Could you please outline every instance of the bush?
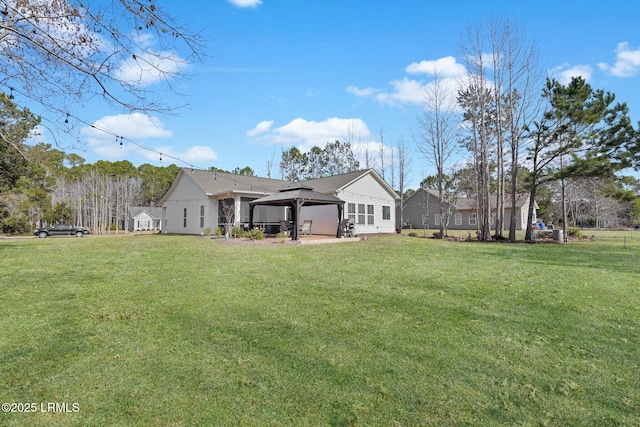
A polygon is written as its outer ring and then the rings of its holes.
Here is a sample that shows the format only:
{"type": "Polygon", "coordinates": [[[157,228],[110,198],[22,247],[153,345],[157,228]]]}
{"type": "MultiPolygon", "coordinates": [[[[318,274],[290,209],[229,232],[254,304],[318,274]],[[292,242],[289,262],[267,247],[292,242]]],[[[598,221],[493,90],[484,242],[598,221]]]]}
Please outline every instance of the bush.
{"type": "Polygon", "coordinates": [[[204,235],[208,237],[209,236],[211,235],[211,230],[210,228],[206,228],[204,231],[204,235]]]}
{"type": "Polygon", "coordinates": [[[276,238],[286,238],[288,235],[287,231],[281,231],[276,234],[276,238]]]}
{"type": "Polygon", "coordinates": [[[567,233],[568,237],[576,238],[580,238],[583,237],[583,233],[582,232],[579,228],[575,227],[572,227],[568,229],[567,233]]]}
{"type": "Polygon", "coordinates": [[[411,232],[407,234],[409,235],[407,236],[413,237],[417,237],[417,233],[413,232],[411,232]]]}
{"type": "Polygon", "coordinates": [[[248,240],[261,240],[265,239],[265,237],[264,232],[260,229],[254,229],[244,233],[246,237],[250,239],[248,240]]]}
{"type": "Polygon", "coordinates": [[[245,232],[241,227],[232,227],[230,235],[230,237],[235,238],[237,238],[244,237],[246,233],[245,232]]]}
{"type": "Polygon", "coordinates": [[[442,237],[440,232],[439,231],[437,232],[433,232],[433,237],[436,239],[441,239],[442,237]]]}
{"type": "Polygon", "coordinates": [[[31,225],[27,216],[23,215],[19,215],[17,216],[11,216],[4,219],[1,223],[2,232],[10,234],[25,234],[31,232],[31,225]]]}
{"type": "Polygon", "coordinates": [[[222,227],[218,226],[218,228],[217,226],[214,232],[216,236],[221,236],[223,235],[223,231],[222,227]]]}

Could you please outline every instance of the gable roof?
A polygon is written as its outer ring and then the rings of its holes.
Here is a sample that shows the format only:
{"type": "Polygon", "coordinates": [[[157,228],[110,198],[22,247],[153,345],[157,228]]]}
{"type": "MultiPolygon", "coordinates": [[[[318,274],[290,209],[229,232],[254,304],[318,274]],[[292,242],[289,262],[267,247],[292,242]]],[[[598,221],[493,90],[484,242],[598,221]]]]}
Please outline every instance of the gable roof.
{"type": "MultiPolygon", "coordinates": [[[[476,197],[458,197],[455,204],[455,209],[460,211],[471,210],[476,210],[476,197]]],[[[423,187],[419,187],[415,192],[404,201],[406,203],[421,192],[436,198],[439,197],[438,191],[433,189],[423,187]]],[[[522,207],[529,202],[530,193],[521,193],[516,195],[516,207],[522,207]]],[[[511,197],[508,193],[505,197],[505,207],[507,208],[511,207],[511,197]]],[[[491,206],[495,207],[496,192],[490,195],[490,200],[492,201],[491,206]]],[[[537,202],[534,208],[538,208],[537,202]]]]}
{"type": "Polygon", "coordinates": [[[162,218],[162,207],[138,206],[129,206],[128,210],[129,214],[129,218],[134,218],[143,212],[146,212],[150,217],[158,219],[162,218]]]}
{"type": "Polygon", "coordinates": [[[332,194],[340,191],[355,182],[368,175],[372,176],[386,191],[396,199],[400,198],[393,190],[373,169],[363,170],[303,181],[295,183],[288,181],[220,172],[182,168],[179,172],[171,187],[163,197],[159,204],[163,204],[173,192],[179,181],[185,177],[192,180],[205,194],[211,196],[232,193],[246,193],[256,195],[266,195],[273,194],[291,187],[304,185],[319,193],[332,194]]]}
{"type": "Polygon", "coordinates": [[[296,187],[263,197],[259,199],[249,202],[250,205],[262,205],[285,206],[294,201],[303,200],[306,205],[315,205],[336,204],[343,205],[344,201],[335,196],[315,191],[306,186],[296,186],[296,187]]]}
{"type": "Polygon", "coordinates": [[[396,199],[400,198],[395,191],[372,169],[367,169],[358,171],[351,172],[303,181],[302,183],[312,188],[316,191],[324,193],[340,192],[345,188],[368,175],[372,176],[386,191],[396,199]]]}
{"type": "Polygon", "coordinates": [[[231,192],[240,193],[247,193],[259,195],[271,194],[278,191],[284,186],[290,184],[288,181],[229,173],[213,171],[182,168],[178,173],[171,187],[158,204],[163,205],[183,177],[190,179],[207,195],[219,195],[231,192]]]}

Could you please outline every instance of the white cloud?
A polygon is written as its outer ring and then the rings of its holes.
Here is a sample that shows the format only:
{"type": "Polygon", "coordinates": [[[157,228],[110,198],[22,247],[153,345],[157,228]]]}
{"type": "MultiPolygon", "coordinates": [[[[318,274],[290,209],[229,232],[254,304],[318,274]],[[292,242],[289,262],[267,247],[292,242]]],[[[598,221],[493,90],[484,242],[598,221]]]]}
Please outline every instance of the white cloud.
{"type": "Polygon", "coordinates": [[[251,7],[255,8],[256,7],[262,4],[262,0],[228,0],[228,2],[238,7],[244,8],[251,7]]]}
{"type": "Polygon", "coordinates": [[[346,91],[353,94],[354,96],[359,97],[370,97],[381,91],[379,89],[368,87],[370,88],[365,88],[361,89],[356,86],[347,86],[346,91]]]}
{"type": "MultiPolygon", "coordinates": [[[[424,81],[405,77],[390,82],[391,90],[384,90],[371,87],[361,88],[352,85],[347,87],[346,91],[357,97],[373,98],[382,104],[392,106],[415,105],[422,106],[425,101],[425,97],[430,91],[432,81],[424,81]]],[[[441,87],[449,98],[455,99],[458,91],[467,73],[465,67],[457,62],[453,55],[433,60],[425,60],[409,64],[404,71],[410,74],[425,74],[431,77],[437,77],[440,81],[441,87]]]]}
{"type": "Polygon", "coordinates": [[[616,56],[616,63],[612,66],[605,63],[599,63],[599,68],[603,71],[607,72],[616,77],[631,77],[637,75],[640,71],[640,48],[632,50],[627,42],[620,42],[615,50],[616,56]]]}
{"type": "MultiPolygon", "coordinates": [[[[177,151],[174,147],[164,146],[154,149],[162,154],[162,161],[168,164],[175,163],[182,163],[175,159],[177,159],[193,165],[202,166],[217,159],[218,157],[216,153],[209,147],[203,146],[193,146],[184,151],[177,151]]],[[[148,151],[139,153],[150,160],[155,162],[159,161],[160,157],[159,153],[148,151]]]]}
{"type": "Polygon", "coordinates": [[[263,132],[255,132],[253,136],[260,134],[259,141],[266,144],[280,144],[284,146],[294,145],[303,151],[307,151],[314,146],[324,147],[328,142],[332,142],[337,139],[343,141],[350,135],[360,138],[368,138],[371,134],[365,123],[360,119],[329,118],[323,121],[308,121],[301,118],[297,118],[285,125],[272,129],[270,123],[268,128],[263,124],[268,122],[262,122],[246,134],[261,128],[263,132]]]}
{"type": "Polygon", "coordinates": [[[571,66],[566,63],[550,70],[548,74],[552,77],[556,79],[562,84],[566,85],[571,82],[572,77],[582,77],[585,81],[590,82],[593,72],[592,66],[586,65],[579,65],[571,66]]]}
{"type": "Polygon", "coordinates": [[[132,139],[157,138],[166,138],[172,136],[172,132],[163,128],[163,123],[157,118],[141,113],[135,113],[131,114],[123,114],[112,116],[106,116],[95,121],[91,127],[82,128],[82,133],[86,135],[90,138],[102,139],[106,137],[109,139],[114,139],[112,133],[132,139]],[[102,130],[108,130],[111,133],[107,133],[102,130]]]}
{"type": "Polygon", "coordinates": [[[426,74],[433,77],[438,76],[441,78],[463,76],[466,72],[465,67],[461,64],[457,63],[456,59],[452,55],[434,60],[424,60],[418,63],[413,63],[407,66],[405,71],[410,74],[426,74]]]}
{"type": "Polygon", "coordinates": [[[380,93],[375,96],[375,99],[381,103],[393,106],[400,104],[414,104],[419,105],[423,103],[426,86],[422,81],[418,81],[406,78],[399,80],[395,80],[390,83],[393,87],[393,91],[380,93]]]}
{"type": "Polygon", "coordinates": [[[270,131],[272,125],[273,125],[274,121],[261,121],[255,128],[250,130],[246,132],[246,135],[250,137],[254,137],[256,136],[264,133],[270,131]]]}

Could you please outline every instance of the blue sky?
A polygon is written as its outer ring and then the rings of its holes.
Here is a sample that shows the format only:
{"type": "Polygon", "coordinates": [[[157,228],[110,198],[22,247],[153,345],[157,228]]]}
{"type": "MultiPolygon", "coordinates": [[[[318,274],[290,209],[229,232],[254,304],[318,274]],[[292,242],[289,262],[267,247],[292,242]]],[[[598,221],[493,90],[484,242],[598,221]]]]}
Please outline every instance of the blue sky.
{"type": "MultiPolygon", "coordinates": [[[[432,77],[423,71],[436,63],[442,71],[462,67],[458,46],[468,25],[507,16],[538,42],[545,72],[562,81],[581,74],[592,86],[615,93],[618,100],[628,103],[634,123],[640,120],[640,1],[478,1],[436,2],[420,0],[371,1],[247,0],[161,0],[162,7],[194,29],[202,29],[208,52],[202,63],[189,64],[190,79],[180,82],[178,104],[190,104],[175,116],[122,115],[101,105],[88,105],[74,115],[152,148],[151,152],[125,142],[121,149],[112,136],[87,129],[76,152],[92,163],[100,159],[112,161],[127,159],[136,165],[144,163],[187,165],[165,157],[161,163],[159,153],[166,153],[202,169],[214,166],[224,169],[249,166],[260,176],[267,176],[267,162],[272,160],[271,177],[279,177],[278,166],[282,150],[296,145],[304,150],[336,139],[345,140],[350,135],[360,149],[378,150],[381,131],[387,146],[395,145],[400,137],[413,149],[412,131],[416,129],[425,87],[432,77]]],[[[411,181],[414,186],[434,171],[416,154],[412,156],[411,181]]]]}

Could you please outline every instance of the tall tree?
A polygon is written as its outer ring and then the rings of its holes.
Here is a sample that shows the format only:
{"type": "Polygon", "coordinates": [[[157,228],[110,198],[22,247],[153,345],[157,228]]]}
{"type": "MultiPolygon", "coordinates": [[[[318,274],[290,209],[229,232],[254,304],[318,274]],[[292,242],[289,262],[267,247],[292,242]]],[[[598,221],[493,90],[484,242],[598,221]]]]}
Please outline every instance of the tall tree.
{"type": "Polygon", "coordinates": [[[28,152],[28,148],[25,144],[25,141],[36,126],[40,123],[40,119],[34,115],[27,109],[21,108],[14,103],[10,96],[0,92],[0,192],[12,188],[16,183],[18,179],[26,173],[29,159],[28,152]]]}
{"type": "Polygon", "coordinates": [[[468,27],[460,49],[465,59],[468,83],[467,87],[461,91],[459,98],[463,98],[464,120],[469,123],[469,128],[472,132],[474,155],[476,159],[478,174],[478,197],[479,231],[484,241],[489,240],[491,235],[490,222],[491,209],[490,200],[490,148],[495,116],[495,104],[487,71],[490,66],[490,59],[486,54],[485,25],[477,25],[468,27]]]}
{"type": "Polygon", "coordinates": [[[417,148],[427,163],[433,166],[436,170],[437,186],[439,202],[440,230],[439,237],[444,239],[446,222],[445,202],[445,171],[455,150],[457,142],[457,123],[455,119],[455,107],[453,101],[448,95],[443,86],[441,79],[436,69],[434,77],[425,94],[425,101],[423,105],[422,114],[418,119],[417,148]]]}
{"type": "Polygon", "coordinates": [[[598,151],[600,146],[606,141],[611,129],[610,124],[620,121],[628,122],[620,117],[625,115],[626,107],[620,104],[612,105],[615,99],[613,94],[599,90],[595,90],[582,78],[574,78],[565,86],[557,81],[548,79],[542,95],[547,104],[541,118],[533,123],[529,133],[531,143],[528,148],[529,156],[532,166],[529,183],[531,190],[526,239],[530,239],[532,235],[531,225],[533,216],[533,205],[538,185],[558,180],[561,184],[561,200],[564,236],[566,240],[567,224],[566,193],[565,178],[589,173],[593,166],[594,157],[589,155],[589,150],[598,151]]]}
{"type": "Polygon", "coordinates": [[[411,157],[409,156],[407,144],[405,142],[402,136],[398,140],[397,144],[398,162],[398,178],[400,202],[400,230],[402,229],[404,222],[404,210],[405,204],[404,200],[408,197],[405,193],[405,185],[409,177],[408,177],[411,167],[411,157]]]}

